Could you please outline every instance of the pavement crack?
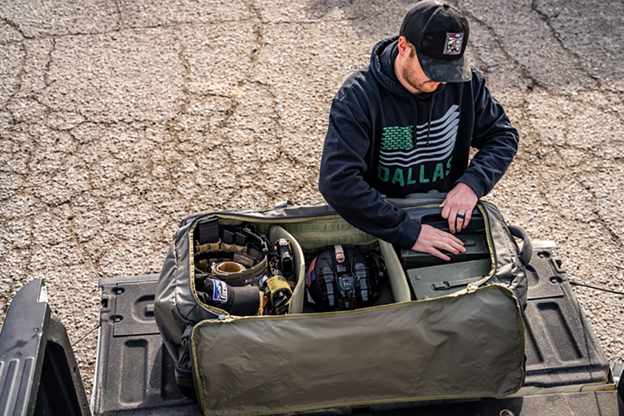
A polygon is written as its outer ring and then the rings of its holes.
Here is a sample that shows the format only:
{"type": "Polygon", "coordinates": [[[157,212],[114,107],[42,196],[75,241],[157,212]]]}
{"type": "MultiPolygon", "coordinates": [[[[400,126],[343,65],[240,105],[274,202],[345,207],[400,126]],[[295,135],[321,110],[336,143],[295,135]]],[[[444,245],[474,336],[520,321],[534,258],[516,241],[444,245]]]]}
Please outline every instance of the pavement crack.
{"type": "Polygon", "coordinates": [[[51,44],[52,46],[49,53],[48,54],[48,60],[45,66],[45,71],[43,76],[44,82],[47,88],[48,87],[54,83],[56,81],[50,81],[50,72],[52,64],[52,57],[54,52],[56,52],[56,39],[52,37],[51,44]]]}
{"type": "MultiPolygon", "coordinates": [[[[16,82],[13,91],[9,96],[5,102],[4,106],[0,107],[0,111],[6,111],[8,106],[21,90],[23,78],[26,71],[26,67],[27,53],[25,46],[22,41],[19,45],[21,53],[21,59],[20,68],[15,76],[16,82]]],[[[15,121],[15,115],[11,114],[12,117],[15,121]]]]}
{"type": "Polygon", "coordinates": [[[179,119],[187,112],[190,105],[190,97],[189,88],[191,76],[191,67],[186,57],[187,50],[184,44],[175,32],[175,29],[169,29],[170,34],[179,48],[178,57],[183,69],[183,73],[182,92],[185,99],[181,108],[167,124],[167,129],[172,136],[175,137],[176,131],[175,126],[179,119]]]}
{"type": "Polygon", "coordinates": [[[516,65],[521,71],[522,77],[530,82],[527,88],[532,91],[535,87],[539,87],[545,90],[549,89],[548,88],[531,75],[529,70],[522,64],[508,51],[493,27],[481,19],[477,18],[474,14],[470,13],[465,7],[459,6],[459,7],[463,14],[486,28],[505,57],[516,65]]]}
{"type": "Polygon", "coordinates": [[[597,223],[601,225],[607,232],[610,235],[613,242],[620,246],[624,245],[624,239],[618,235],[613,229],[611,225],[605,219],[601,214],[596,202],[599,198],[589,185],[584,185],[574,177],[572,177],[572,180],[576,181],[580,186],[586,189],[591,196],[591,204],[592,212],[595,214],[597,223]]]}
{"type": "Polygon", "coordinates": [[[28,36],[26,36],[18,24],[7,18],[0,16],[0,22],[3,22],[17,31],[23,39],[28,39],[28,36]]]}
{"type": "Polygon", "coordinates": [[[253,0],[244,0],[244,3],[252,15],[250,21],[253,22],[253,32],[256,46],[252,50],[251,58],[250,73],[252,71],[255,65],[259,58],[260,49],[263,45],[262,22],[259,10],[256,7],[253,0]]]}
{"type": "MultiPolygon", "coordinates": [[[[553,37],[558,42],[559,46],[576,60],[576,68],[585,73],[589,77],[597,81],[600,87],[600,80],[598,76],[585,68],[584,69],[583,61],[579,54],[573,51],[567,46],[562,37],[554,26],[548,13],[541,10],[537,0],[532,0],[531,10],[536,13],[541,20],[545,22],[553,37]]],[[[557,17],[558,15],[553,16],[557,17]]]]}

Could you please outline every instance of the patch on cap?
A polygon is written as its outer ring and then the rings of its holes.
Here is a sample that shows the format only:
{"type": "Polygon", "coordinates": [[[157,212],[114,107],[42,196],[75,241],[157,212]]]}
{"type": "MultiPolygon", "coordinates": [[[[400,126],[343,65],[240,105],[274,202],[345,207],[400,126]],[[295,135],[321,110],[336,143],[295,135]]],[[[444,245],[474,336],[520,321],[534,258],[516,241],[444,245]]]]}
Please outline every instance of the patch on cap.
{"type": "Polygon", "coordinates": [[[212,279],[213,281],[213,285],[214,289],[213,294],[213,300],[216,301],[223,302],[227,302],[228,298],[228,292],[227,285],[225,282],[218,280],[212,279]]]}
{"type": "Polygon", "coordinates": [[[446,33],[446,40],[443,53],[445,55],[460,55],[462,50],[463,40],[464,38],[463,33],[446,33]]]}

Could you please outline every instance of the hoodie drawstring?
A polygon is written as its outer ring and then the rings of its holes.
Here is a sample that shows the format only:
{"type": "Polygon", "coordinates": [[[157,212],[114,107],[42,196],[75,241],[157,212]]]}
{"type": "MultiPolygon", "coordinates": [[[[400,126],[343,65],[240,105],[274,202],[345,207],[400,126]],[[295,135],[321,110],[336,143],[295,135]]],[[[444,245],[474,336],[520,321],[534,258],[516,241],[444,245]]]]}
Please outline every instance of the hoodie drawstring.
{"type": "Polygon", "coordinates": [[[413,143],[415,150],[417,147],[417,123],[418,119],[417,108],[416,103],[413,97],[409,96],[411,97],[409,97],[413,112],[413,143]]]}
{"type": "Polygon", "coordinates": [[[427,147],[429,144],[430,134],[431,128],[432,114],[435,102],[435,99],[437,90],[434,90],[432,96],[430,103],[428,119],[427,143],[427,147]]]}
{"type": "MultiPolygon", "coordinates": [[[[417,139],[417,126],[418,118],[416,102],[412,96],[410,96],[409,99],[412,106],[413,114],[413,140],[414,148],[418,148],[417,139]]],[[[427,129],[427,141],[426,145],[428,146],[430,142],[430,137],[432,116],[435,100],[437,89],[432,94],[429,107],[427,129]]]]}

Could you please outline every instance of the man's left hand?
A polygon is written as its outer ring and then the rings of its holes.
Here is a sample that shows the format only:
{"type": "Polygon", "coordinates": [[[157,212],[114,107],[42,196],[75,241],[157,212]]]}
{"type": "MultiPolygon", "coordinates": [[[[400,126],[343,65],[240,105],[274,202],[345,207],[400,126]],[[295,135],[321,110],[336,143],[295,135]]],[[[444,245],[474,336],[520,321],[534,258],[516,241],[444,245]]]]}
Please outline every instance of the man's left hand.
{"type": "Polygon", "coordinates": [[[442,217],[448,220],[450,232],[453,233],[459,232],[467,227],[471,219],[472,212],[478,201],[478,197],[470,187],[464,183],[460,182],[449,192],[441,205],[443,208],[442,213],[442,217]]]}

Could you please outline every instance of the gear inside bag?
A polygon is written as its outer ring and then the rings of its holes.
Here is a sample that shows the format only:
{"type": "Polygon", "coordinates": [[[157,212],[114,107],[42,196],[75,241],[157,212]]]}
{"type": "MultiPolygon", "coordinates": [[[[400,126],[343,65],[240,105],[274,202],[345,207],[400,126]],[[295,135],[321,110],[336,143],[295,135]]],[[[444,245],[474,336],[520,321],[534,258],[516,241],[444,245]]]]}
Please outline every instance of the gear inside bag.
{"type": "Polygon", "coordinates": [[[198,300],[203,304],[221,309],[235,316],[251,316],[282,315],[288,313],[293,294],[298,282],[302,282],[303,296],[299,303],[303,305],[301,312],[320,312],[349,310],[394,302],[393,295],[386,279],[386,267],[383,255],[375,245],[368,244],[364,247],[335,245],[322,245],[315,249],[303,251],[294,237],[279,236],[271,240],[268,235],[248,223],[234,225],[215,217],[200,220],[195,227],[193,242],[194,285],[198,300]],[[296,263],[304,266],[305,274],[301,273],[296,263]]]}
{"type": "MultiPolygon", "coordinates": [[[[476,208],[470,227],[457,235],[463,242],[467,252],[456,255],[450,254],[451,260],[447,262],[429,254],[416,252],[386,243],[351,227],[343,221],[340,226],[315,222],[296,224],[268,224],[239,221],[212,216],[198,220],[193,230],[193,279],[198,301],[236,316],[259,316],[301,313],[345,311],[406,301],[423,300],[446,296],[462,291],[491,275],[495,266],[483,214],[476,208]]],[[[407,211],[417,220],[443,230],[447,223],[439,214],[439,207],[407,211]]],[[[509,243],[516,244],[510,235],[509,243]]]]}

